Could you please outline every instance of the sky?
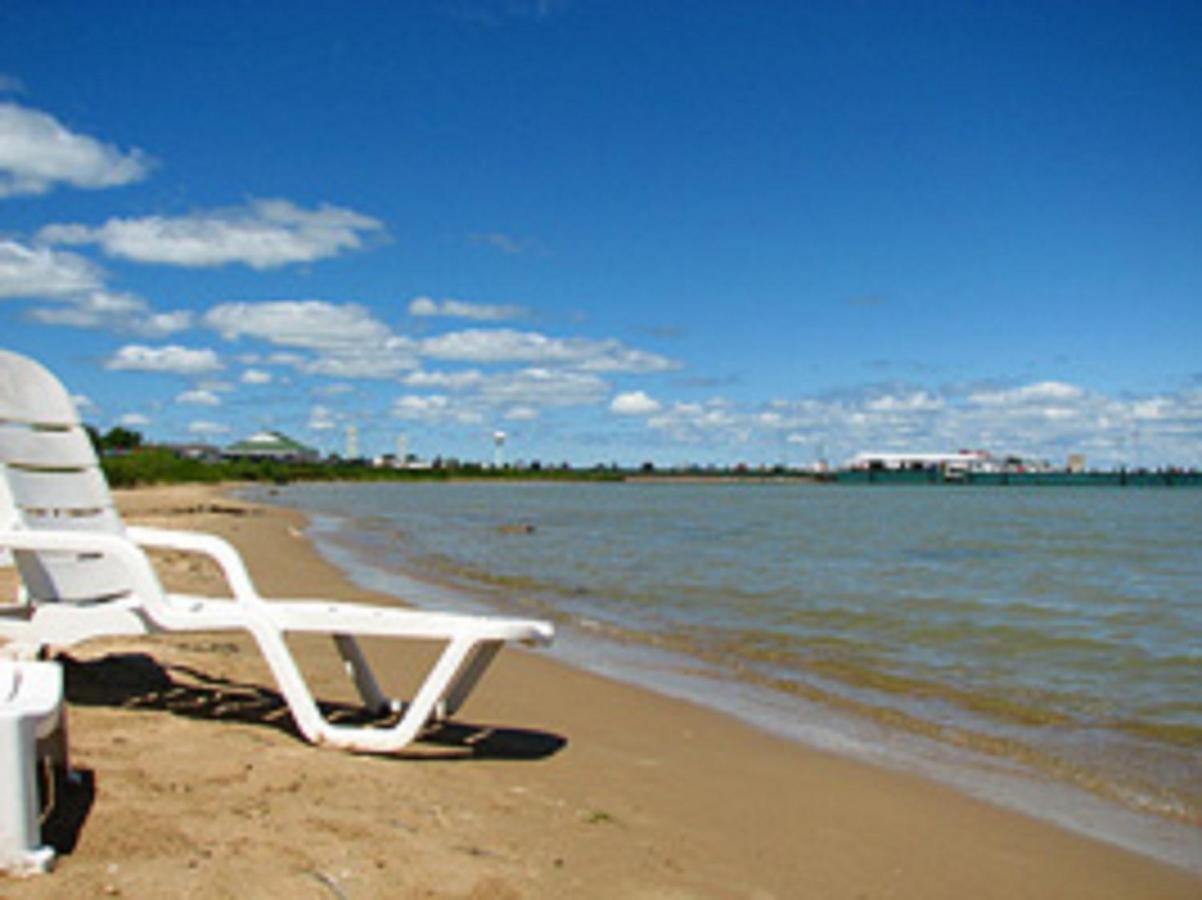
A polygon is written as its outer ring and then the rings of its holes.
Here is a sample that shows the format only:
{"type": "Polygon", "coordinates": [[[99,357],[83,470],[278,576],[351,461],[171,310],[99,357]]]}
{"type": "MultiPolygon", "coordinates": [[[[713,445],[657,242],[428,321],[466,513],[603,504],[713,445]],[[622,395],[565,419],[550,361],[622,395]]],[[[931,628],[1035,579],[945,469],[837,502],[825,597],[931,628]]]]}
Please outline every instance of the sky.
{"type": "Polygon", "coordinates": [[[364,454],[397,452],[490,461],[500,431],[508,459],[575,464],[837,464],[859,451],[984,449],[1063,461],[1078,452],[1093,466],[1202,465],[1202,4],[1195,2],[642,2],[587,0],[417,0],[353,3],[105,3],[9,0],[0,5],[0,346],[33,356],[60,375],[92,425],[135,428],[152,441],[227,443],[274,428],[329,452],[344,452],[351,427],[364,454]]]}

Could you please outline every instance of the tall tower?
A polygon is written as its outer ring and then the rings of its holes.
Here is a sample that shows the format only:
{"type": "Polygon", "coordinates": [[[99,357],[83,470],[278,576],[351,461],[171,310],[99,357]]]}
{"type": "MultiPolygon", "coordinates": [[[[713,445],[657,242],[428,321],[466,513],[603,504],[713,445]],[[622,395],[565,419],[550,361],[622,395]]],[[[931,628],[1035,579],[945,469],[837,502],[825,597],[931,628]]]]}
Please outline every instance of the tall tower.
{"type": "Polygon", "coordinates": [[[357,425],[351,424],[346,427],[346,459],[355,459],[359,458],[359,435],[357,425]]]}
{"type": "Polygon", "coordinates": [[[402,432],[397,436],[396,445],[396,457],[399,465],[404,466],[408,458],[408,444],[406,434],[402,432]]]}
{"type": "Polygon", "coordinates": [[[494,432],[493,438],[494,442],[494,467],[498,469],[502,468],[504,461],[504,446],[507,436],[505,432],[499,430],[494,432]]]}

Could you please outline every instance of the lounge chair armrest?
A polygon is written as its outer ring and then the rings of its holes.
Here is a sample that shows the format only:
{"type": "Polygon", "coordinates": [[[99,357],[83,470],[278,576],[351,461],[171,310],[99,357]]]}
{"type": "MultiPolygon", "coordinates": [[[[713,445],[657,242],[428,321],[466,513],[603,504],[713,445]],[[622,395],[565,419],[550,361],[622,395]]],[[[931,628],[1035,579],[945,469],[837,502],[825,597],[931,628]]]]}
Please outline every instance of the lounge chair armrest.
{"type": "Polygon", "coordinates": [[[249,573],[237,550],[226,539],[207,533],[137,526],[127,526],[126,535],[139,546],[182,551],[200,554],[213,559],[219,566],[236,600],[247,605],[253,605],[265,602],[254,585],[249,573]]]}
{"type": "Polygon", "coordinates": [[[117,560],[124,566],[131,581],[131,589],[138,595],[149,598],[148,605],[166,604],[162,588],[154,571],[146,557],[132,542],[122,535],[84,531],[20,529],[0,531],[0,546],[13,551],[54,552],[90,554],[105,554],[117,560]]]}

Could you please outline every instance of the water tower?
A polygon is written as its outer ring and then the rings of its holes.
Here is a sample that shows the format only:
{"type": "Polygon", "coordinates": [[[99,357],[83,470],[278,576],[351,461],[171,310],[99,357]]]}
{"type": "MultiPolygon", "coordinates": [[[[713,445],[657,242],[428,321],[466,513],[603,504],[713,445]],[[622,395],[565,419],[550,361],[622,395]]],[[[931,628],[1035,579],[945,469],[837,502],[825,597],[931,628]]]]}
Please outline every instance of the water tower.
{"type": "Polygon", "coordinates": [[[499,430],[494,432],[493,436],[494,446],[494,467],[498,469],[502,468],[504,460],[504,446],[507,436],[505,432],[499,430]]]}

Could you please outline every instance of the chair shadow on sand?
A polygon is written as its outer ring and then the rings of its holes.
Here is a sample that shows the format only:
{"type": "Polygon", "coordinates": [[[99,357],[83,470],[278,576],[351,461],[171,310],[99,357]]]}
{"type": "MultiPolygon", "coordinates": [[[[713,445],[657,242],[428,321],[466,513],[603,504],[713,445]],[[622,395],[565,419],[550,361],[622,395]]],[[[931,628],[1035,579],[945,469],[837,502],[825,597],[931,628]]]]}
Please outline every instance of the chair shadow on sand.
{"type": "MultiPolygon", "coordinates": [[[[56,658],[63,665],[66,698],[70,704],[160,711],[189,718],[240,723],[276,729],[302,741],[282,694],[261,686],[217,677],[189,666],[162,664],[146,653],[118,653],[83,662],[63,653],[56,658]]],[[[394,759],[412,761],[438,761],[480,759],[503,760],[539,760],[552,756],[567,745],[567,738],[547,732],[454,722],[435,723],[426,729],[411,750],[388,755],[394,759]]],[[[322,702],[320,708],[333,724],[386,727],[396,721],[395,715],[376,716],[356,705],[322,702]]]]}

